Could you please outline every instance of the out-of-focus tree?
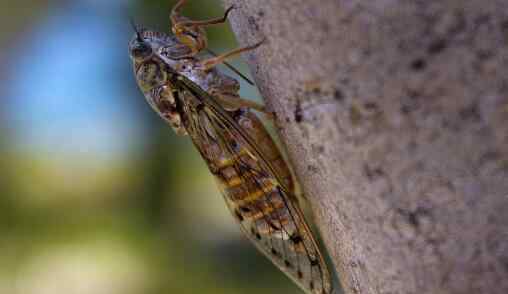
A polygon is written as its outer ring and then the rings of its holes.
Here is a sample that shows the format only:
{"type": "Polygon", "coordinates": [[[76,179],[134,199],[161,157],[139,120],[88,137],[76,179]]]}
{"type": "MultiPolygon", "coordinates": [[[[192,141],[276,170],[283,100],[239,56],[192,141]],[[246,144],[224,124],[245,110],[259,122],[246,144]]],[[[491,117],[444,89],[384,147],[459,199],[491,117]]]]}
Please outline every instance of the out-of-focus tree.
{"type": "Polygon", "coordinates": [[[308,0],[266,1],[224,0],[225,6],[235,5],[236,9],[231,16],[232,26],[243,46],[266,38],[264,45],[247,55],[262,94],[277,117],[276,122],[296,172],[309,201],[346,293],[508,293],[508,281],[508,108],[508,2],[472,0],[464,1],[364,1],[308,0]]]}

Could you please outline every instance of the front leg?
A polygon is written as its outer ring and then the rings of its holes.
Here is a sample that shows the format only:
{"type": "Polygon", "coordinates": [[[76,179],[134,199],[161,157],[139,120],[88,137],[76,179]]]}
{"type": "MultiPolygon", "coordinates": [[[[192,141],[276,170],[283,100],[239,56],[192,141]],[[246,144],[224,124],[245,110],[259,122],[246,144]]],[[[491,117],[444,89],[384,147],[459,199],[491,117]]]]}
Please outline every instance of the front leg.
{"type": "Polygon", "coordinates": [[[188,46],[192,50],[190,56],[194,56],[202,50],[207,48],[208,43],[205,30],[202,28],[209,25],[225,23],[228,15],[233,8],[233,5],[227,9],[223,17],[200,21],[193,21],[181,15],[181,8],[188,0],[180,0],[173,8],[171,12],[170,17],[172,24],[171,30],[180,42],[188,46]]]}

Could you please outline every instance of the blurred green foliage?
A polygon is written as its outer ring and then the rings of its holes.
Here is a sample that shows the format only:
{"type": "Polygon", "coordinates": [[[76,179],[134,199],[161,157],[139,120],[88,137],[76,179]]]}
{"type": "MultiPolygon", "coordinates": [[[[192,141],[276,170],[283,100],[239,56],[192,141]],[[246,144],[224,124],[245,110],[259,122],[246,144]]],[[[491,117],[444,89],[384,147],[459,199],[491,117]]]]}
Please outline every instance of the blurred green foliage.
{"type": "MultiPolygon", "coordinates": [[[[110,158],[83,156],[77,151],[73,153],[52,153],[35,146],[22,146],[16,139],[18,130],[9,120],[9,112],[16,108],[0,108],[0,293],[38,294],[47,293],[236,293],[283,293],[299,291],[240,235],[233,218],[229,215],[210,175],[188,139],[176,137],[166,125],[147,109],[142,96],[132,83],[131,72],[127,70],[115,73],[125,78],[125,91],[135,91],[136,102],[130,102],[139,107],[140,117],[148,127],[141,149],[130,149],[124,154],[110,158]]],[[[31,33],[56,10],[63,14],[72,1],[0,1],[0,62],[12,62],[24,57],[16,50],[30,42],[31,33]]],[[[124,9],[125,25],[128,26],[129,13],[141,24],[161,30],[169,30],[168,14],[173,1],[136,1],[127,6],[118,5],[119,9],[124,9]]],[[[215,1],[193,0],[185,10],[186,14],[199,20],[223,14],[223,8],[215,1]]],[[[227,24],[209,29],[210,44],[215,48],[231,48],[235,46],[234,38],[227,24]]],[[[0,86],[5,90],[13,68],[3,67],[0,71],[0,86]]],[[[129,58],[123,58],[130,35],[125,37],[125,47],[116,48],[126,64],[129,58]]],[[[122,69],[130,69],[130,64],[117,66],[122,69]]],[[[95,1],[80,1],[87,5],[93,5],[95,1]]],[[[32,113],[17,109],[28,117],[32,113]]],[[[11,101],[21,98],[10,96],[11,101]]],[[[239,65],[245,73],[247,67],[239,65]]],[[[127,1],[111,1],[125,4],[127,1]]],[[[35,51],[27,54],[39,54],[35,51]]]]}

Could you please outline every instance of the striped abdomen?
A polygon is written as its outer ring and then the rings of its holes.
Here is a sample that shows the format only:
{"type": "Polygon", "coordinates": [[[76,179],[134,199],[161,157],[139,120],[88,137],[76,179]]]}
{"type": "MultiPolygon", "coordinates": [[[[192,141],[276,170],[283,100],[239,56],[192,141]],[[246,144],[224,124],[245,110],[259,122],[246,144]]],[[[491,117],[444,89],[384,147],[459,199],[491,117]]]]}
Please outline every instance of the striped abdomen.
{"type": "MultiPolygon", "coordinates": [[[[208,146],[208,152],[214,155],[208,158],[212,165],[212,170],[215,175],[224,194],[234,205],[234,212],[239,221],[252,223],[252,227],[257,233],[287,239],[297,230],[295,224],[290,218],[290,213],[285,202],[290,200],[284,198],[279,182],[270,175],[262,171],[257,158],[248,152],[239,139],[230,136],[225,139],[230,145],[225,152],[224,147],[214,143],[208,146]]],[[[237,122],[255,141],[261,152],[272,165],[276,171],[282,178],[287,189],[293,190],[293,183],[290,172],[278,149],[259,119],[252,112],[238,111],[234,116],[237,122]]]]}

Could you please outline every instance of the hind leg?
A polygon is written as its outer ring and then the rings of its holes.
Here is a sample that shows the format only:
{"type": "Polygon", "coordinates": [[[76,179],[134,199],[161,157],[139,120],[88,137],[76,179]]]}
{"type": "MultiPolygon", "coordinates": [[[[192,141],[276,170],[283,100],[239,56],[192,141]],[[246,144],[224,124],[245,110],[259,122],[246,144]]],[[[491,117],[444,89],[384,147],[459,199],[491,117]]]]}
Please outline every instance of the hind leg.
{"type": "Polygon", "coordinates": [[[235,57],[245,52],[251,51],[255,49],[261,45],[264,41],[264,40],[261,41],[253,45],[235,49],[231,51],[222,54],[218,56],[201,61],[201,64],[204,70],[209,70],[214,67],[218,65],[218,64],[225,63],[227,59],[230,59],[235,57]]]}
{"type": "Polygon", "coordinates": [[[236,94],[232,94],[224,93],[218,94],[212,93],[212,94],[226,110],[230,111],[234,111],[239,109],[244,108],[257,111],[263,113],[266,118],[273,122],[275,119],[275,113],[268,110],[266,106],[248,99],[240,97],[236,94]]]}

